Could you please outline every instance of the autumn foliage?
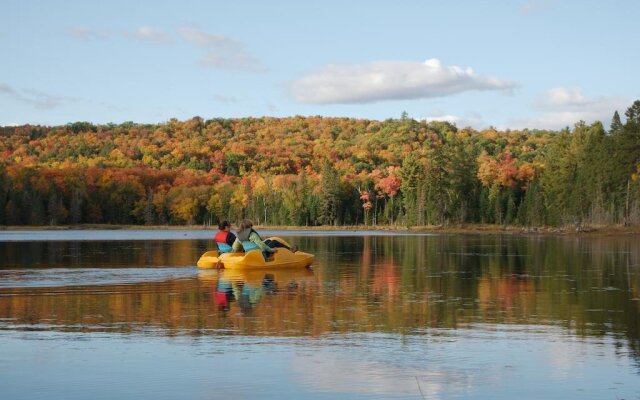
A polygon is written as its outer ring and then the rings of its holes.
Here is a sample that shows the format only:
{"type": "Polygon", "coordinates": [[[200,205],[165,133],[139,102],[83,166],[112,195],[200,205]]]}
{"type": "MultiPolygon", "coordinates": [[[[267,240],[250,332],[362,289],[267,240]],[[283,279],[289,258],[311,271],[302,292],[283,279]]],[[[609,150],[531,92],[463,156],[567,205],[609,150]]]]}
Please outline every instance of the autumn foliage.
{"type": "Polygon", "coordinates": [[[130,123],[99,125],[83,122],[51,127],[26,125],[0,128],[0,225],[46,225],[92,223],[135,224],[199,224],[250,217],[260,224],[314,225],[323,224],[386,224],[417,225],[475,222],[489,223],[556,224],[599,218],[613,222],[633,222],[638,213],[639,134],[637,121],[631,120],[607,133],[599,123],[588,126],[579,122],[572,131],[511,131],[460,129],[446,122],[420,122],[407,118],[378,121],[343,118],[302,117],[281,118],[203,119],[198,117],[185,121],[172,120],[156,125],[130,123]],[[624,156],[616,159],[606,156],[613,151],[624,156]],[[573,187],[577,178],[583,186],[573,187]]]}

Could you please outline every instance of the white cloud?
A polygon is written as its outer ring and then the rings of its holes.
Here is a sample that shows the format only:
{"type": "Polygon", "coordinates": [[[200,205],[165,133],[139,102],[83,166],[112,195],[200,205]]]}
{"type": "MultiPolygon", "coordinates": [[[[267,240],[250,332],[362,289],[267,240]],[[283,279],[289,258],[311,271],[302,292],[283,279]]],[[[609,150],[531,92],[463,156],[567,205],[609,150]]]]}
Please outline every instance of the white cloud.
{"type": "Polygon", "coordinates": [[[423,120],[427,122],[431,122],[440,121],[447,122],[455,124],[456,123],[460,120],[460,117],[453,115],[440,115],[442,116],[426,117],[420,118],[423,120]]]}
{"type": "Polygon", "coordinates": [[[73,27],[68,30],[68,32],[70,35],[78,39],[89,41],[94,40],[101,40],[110,39],[112,35],[111,31],[104,30],[94,29],[83,27],[73,27]]]}
{"type": "Polygon", "coordinates": [[[73,27],[68,30],[69,35],[78,39],[87,41],[106,40],[113,38],[115,36],[123,36],[126,38],[132,38],[143,41],[150,41],[158,43],[167,43],[171,42],[171,37],[160,29],[148,26],[141,26],[132,32],[126,31],[116,31],[104,29],[98,29],[83,27],[73,27]]]}
{"type": "Polygon", "coordinates": [[[369,103],[379,101],[440,97],[473,90],[496,90],[509,91],[517,86],[514,82],[498,79],[494,77],[476,74],[471,68],[464,68],[457,66],[444,66],[438,59],[430,59],[424,62],[398,61],[378,61],[365,64],[345,65],[329,65],[292,83],[291,92],[294,98],[301,102],[322,104],[337,103],[369,103]]]}
{"type": "Polygon", "coordinates": [[[222,69],[239,70],[254,72],[263,72],[267,70],[265,68],[257,59],[246,53],[242,52],[213,51],[207,53],[201,58],[200,63],[205,66],[222,69]]]}
{"type": "Polygon", "coordinates": [[[125,33],[125,36],[133,37],[139,40],[146,41],[150,41],[158,43],[167,43],[171,42],[171,38],[164,32],[160,29],[148,26],[141,26],[132,33],[125,33]]]}
{"type": "Polygon", "coordinates": [[[554,88],[547,91],[544,95],[539,97],[535,104],[536,108],[544,110],[545,109],[554,109],[558,107],[575,108],[581,108],[587,106],[591,103],[582,93],[581,89],[577,88],[554,88]]]}
{"type": "Polygon", "coordinates": [[[48,110],[53,109],[69,101],[77,101],[78,99],[69,97],[65,97],[53,95],[30,89],[17,89],[4,83],[0,83],[0,94],[3,94],[11,98],[16,101],[22,102],[41,110],[48,110]]]}
{"type": "MultiPolygon", "coordinates": [[[[205,32],[193,27],[182,27],[177,30],[178,36],[190,43],[206,50],[199,62],[203,66],[222,69],[238,70],[254,72],[265,72],[266,68],[263,63],[247,51],[245,44],[237,40],[218,34],[205,32]]],[[[133,31],[122,31],[118,32],[82,27],[69,28],[68,33],[75,38],[87,41],[104,40],[110,39],[115,36],[122,36],[148,42],[163,43],[170,43],[172,39],[171,35],[158,28],[147,26],[142,26],[133,31]]]]}
{"type": "Polygon", "coordinates": [[[215,48],[222,48],[235,49],[243,47],[243,44],[233,39],[221,35],[204,32],[192,27],[183,27],[178,29],[178,33],[187,41],[200,46],[215,48]]]}
{"type": "Polygon", "coordinates": [[[479,114],[474,113],[466,114],[463,116],[458,116],[450,114],[446,114],[439,111],[433,111],[430,116],[424,117],[420,119],[428,122],[439,121],[443,121],[455,124],[458,128],[471,127],[475,129],[482,129],[488,126],[488,125],[482,118],[479,114]]]}
{"type": "Polygon", "coordinates": [[[534,102],[534,109],[540,113],[532,117],[511,119],[507,123],[508,127],[521,129],[525,128],[536,129],[561,129],[567,126],[571,127],[580,120],[590,123],[600,120],[605,126],[609,124],[614,112],[618,110],[621,114],[631,103],[629,99],[615,96],[609,97],[603,96],[591,99],[585,96],[580,88],[560,88],[548,90],[534,102]]]}
{"type": "Polygon", "coordinates": [[[263,64],[246,50],[244,43],[222,35],[204,32],[192,27],[185,27],[178,29],[178,33],[184,40],[200,47],[207,48],[206,52],[200,61],[202,65],[215,68],[237,70],[241,70],[255,72],[262,72],[266,70],[263,64]]]}

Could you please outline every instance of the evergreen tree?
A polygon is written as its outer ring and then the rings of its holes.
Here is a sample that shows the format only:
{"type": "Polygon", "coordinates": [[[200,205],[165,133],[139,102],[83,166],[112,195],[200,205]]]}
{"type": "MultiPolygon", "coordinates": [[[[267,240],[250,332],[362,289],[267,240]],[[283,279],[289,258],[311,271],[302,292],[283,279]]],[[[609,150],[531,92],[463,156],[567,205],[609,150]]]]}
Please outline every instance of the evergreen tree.
{"type": "Polygon", "coordinates": [[[430,157],[426,174],[427,190],[427,222],[435,224],[444,224],[451,214],[450,208],[451,198],[451,183],[448,178],[449,174],[448,158],[443,145],[435,147],[430,157]]]}
{"type": "Polygon", "coordinates": [[[622,128],[623,127],[618,111],[616,110],[613,115],[610,127],[610,133],[612,133],[619,132],[622,128]]]}
{"type": "Polygon", "coordinates": [[[323,163],[322,175],[318,209],[318,219],[320,223],[330,225],[336,224],[340,205],[340,184],[337,172],[331,163],[327,160],[323,163]]]}
{"type": "Polygon", "coordinates": [[[541,226],[545,224],[545,213],[544,200],[538,179],[534,179],[529,185],[525,193],[524,198],[518,210],[518,220],[521,224],[529,226],[541,226]]]}
{"type": "Polygon", "coordinates": [[[640,100],[636,100],[627,110],[625,114],[627,118],[626,124],[633,124],[640,125],[640,100]]]}
{"type": "Polygon", "coordinates": [[[312,199],[311,192],[309,185],[306,171],[303,169],[301,172],[298,183],[298,193],[300,201],[300,206],[299,219],[298,223],[303,225],[308,226],[311,220],[312,199]]]}
{"type": "Polygon", "coordinates": [[[73,224],[77,224],[82,222],[82,209],[83,197],[79,188],[73,188],[71,195],[69,211],[71,222],[73,224]]]}
{"type": "Polygon", "coordinates": [[[44,205],[42,199],[40,195],[36,193],[33,196],[28,223],[31,225],[45,225],[45,212],[44,205]]]}
{"type": "Polygon", "coordinates": [[[21,220],[20,213],[21,211],[19,205],[19,201],[13,196],[11,196],[6,204],[5,209],[6,221],[7,225],[17,225],[25,223],[21,220]]]}
{"type": "Polygon", "coordinates": [[[15,193],[16,197],[20,199],[16,205],[19,211],[18,216],[17,225],[25,225],[30,223],[31,215],[31,211],[33,207],[32,191],[30,186],[27,182],[27,179],[24,179],[25,182],[21,194],[18,192],[15,193]]]}
{"type": "Polygon", "coordinates": [[[405,221],[407,225],[417,224],[419,219],[418,212],[419,205],[418,192],[420,181],[424,180],[424,169],[418,160],[413,155],[409,155],[404,158],[400,172],[401,180],[402,203],[405,210],[405,221]]]}
{"type": "Polygon", "coordinates": [[[553,225],[562,224],[574,220],[575,213],[571,206],[572,194],[574,190],[576,173],[576,165],[575,154],[571,150],[572,137],[569,130],[565,129],[550,143],[544,158],[545,168],[542,173],[540,182],[544,192],[545,201],[545,205],[549,212],[549,222],[553,225]]]}
{"type": "Polygon", "coordinates": [[[154,214],[155,207],[153,202],[154,196],[153,192],[154,191],[150,190],[148,191],[147,200],[145,206],[144,215],[144,219],[145,225],[153,225],[155,222],[155,212],[154,214]]]}
{"type": "Polygon", "coordinates": [[[8,223],[6,221],[5,210],[8,199],[9,189],[9,183],[5,172],[1,165],[0,167],[0,225],[4,225],[8,223]]]}

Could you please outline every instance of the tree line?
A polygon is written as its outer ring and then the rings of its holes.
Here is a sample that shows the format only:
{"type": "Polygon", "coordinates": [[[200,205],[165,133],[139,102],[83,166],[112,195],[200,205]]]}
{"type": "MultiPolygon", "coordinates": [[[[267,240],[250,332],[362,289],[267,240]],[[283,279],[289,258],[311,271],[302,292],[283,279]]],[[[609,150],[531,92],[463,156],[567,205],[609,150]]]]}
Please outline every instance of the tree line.
{"type": "Polygon", "coordinates": [[[346,118],[300,117],[279,118],[203,119],[198,116],[186,121],[171,120],[161,124],[126,123],[98,125],[82,121],[61,126],[32,126],[0,127],[0,225],[48,225],[94,223],[165,225],[216,223],[220,218],[235,221],[245,217],[266,225],[385,225],[416,226],[473,223],[532,226],[558,226],[570,224],[640,224],[640,101],[635,101],[625,112],[624,122],[616,110],[608,130],[599,121],[589,125],[581,121],[560,131],[530,130],[460,129],[450,123],[417,121],[406,116],[380,121],[346,118]]]}

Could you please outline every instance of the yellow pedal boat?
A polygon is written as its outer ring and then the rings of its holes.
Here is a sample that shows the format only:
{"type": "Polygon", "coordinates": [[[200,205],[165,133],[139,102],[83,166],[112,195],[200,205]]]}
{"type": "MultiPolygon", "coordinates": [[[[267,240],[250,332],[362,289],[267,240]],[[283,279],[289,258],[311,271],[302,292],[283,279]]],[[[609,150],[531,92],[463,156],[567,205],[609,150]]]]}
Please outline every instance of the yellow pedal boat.
{"type": "MultiPolygon", "coordinates": [[[[268,260],[265,260],[261,251],[257,249],[244,253],[235,253],[237,252],[219,254],[218,251],[208,251],[201,256],[196,265],[200,268],[250,269],[289,268],[302,268],[311,266],[314,260],[315,256],[311,254],[299,251],[294,253],[285,248],[275,248],[276,252],[271,255],[268,260]]],[[[270,238],[277,240],[282,243],[287,243],[279,238],[270,238]]]]}

